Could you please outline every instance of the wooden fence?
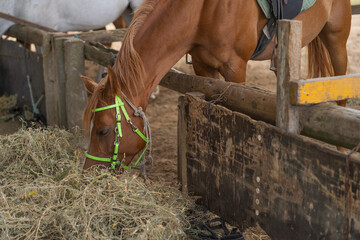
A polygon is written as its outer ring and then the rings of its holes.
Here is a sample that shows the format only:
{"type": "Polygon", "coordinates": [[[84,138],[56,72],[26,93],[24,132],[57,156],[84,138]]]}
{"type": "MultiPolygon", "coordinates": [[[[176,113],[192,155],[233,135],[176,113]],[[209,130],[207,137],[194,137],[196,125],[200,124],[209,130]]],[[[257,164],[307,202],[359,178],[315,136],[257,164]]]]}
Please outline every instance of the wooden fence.
{"type": "Polygon", "coordinates": [[[296,240],[311,239],[360,239],[360,158],[354,155],[348,156],[311,139],[300,135],[291,134],[279,128],[261,121],[256,121],[245,115],[201,99],[196,98],[191,95],[186,95],[180,108],[178,143],[179,147],[178,161],[179,171],[179,178],[182,184],[183,190],[202,197],[202,203],[229,222],[241,226],[259,224],[272,239],[296,240]]]}
{"type": "Polygon", "coordinates": [[[19,25],[15,25],[8,30],[6,34],[21,40],[27,43],[31,43],[42,47],[42,60],[40,68],[43,73],[40,80],[43,80],[43,90],[45,94],[45,103],[46,109],[44,114],[47,120],[48,125],[57,125],[61,127],[71,128],[75,126],[81,126],[82,113],[86,105],[87,99],[87,94],[83,86],[82,81],[79,76],[85,74],[84,59],[93,60],[101,65],[105,65],[109,64],[110,58],[118,53],[114,50],[108,49],[95,42],[113,42],[123,38],[126,30],[122,29],[107,31],[101,31],[82,33],[73,35],[55,32],[48,32],[31,27],[19,25]]]}
{"type": "MultiPolygon", "coordinates": [[[[299,98],[298,91],[287,91],[291,87],[303,90],[303,82],[298,80],[300,53],[301,22],[281,21],[279,35],[278,62],[278,85],[277,92],[276,123],[278,127],[259,121],[254,120],[247,116],[199,98],[199,94],[189,94],[180,100],[178,141],[179,147],[178,163],[179,167],[179,176],[183,190],[202,197],[204,204],[227,220],[241,226],[257,223],[274,239],[360,239],[360,154],[356,153],[343,154],[335,149],[298,134],[301,130],[301,113],[310,117],[314,112],[308,112],[310,107],[298,107],[303,102],[293,101],[299,98]]],[[[341,77],[344,86],[351,84],[351,89],[355,89],[359,84],[359,76],[341,77]]],[[[359,126],[354,125],[354,141],[353,146],[360,143],[360,131],[359,126]]],[[[320,83],[324,86],[333,84],[324,78],[311,80],[309,84],[320,83]]],[[[313,101],[314,89],[307,89],[306,103],[313,101]]],[[[344,97],[347,89],[329,91],[344,97]]],[[[339,100],[337,95],[328,94],[324,100],[339,100]]],[[[352,97],[359,97],[360,91],[354,91],[352,97]]],[[[336,125],[347,125],[347,122],[336,121],[336,125]]],[[[359,117],[359,111],[355,111],[355,118],[359,117]]],[[[335,136],[333,130],[327,134],[335,136]]],[[[330,123],[323,122],[322,127],[330,123]]]]}

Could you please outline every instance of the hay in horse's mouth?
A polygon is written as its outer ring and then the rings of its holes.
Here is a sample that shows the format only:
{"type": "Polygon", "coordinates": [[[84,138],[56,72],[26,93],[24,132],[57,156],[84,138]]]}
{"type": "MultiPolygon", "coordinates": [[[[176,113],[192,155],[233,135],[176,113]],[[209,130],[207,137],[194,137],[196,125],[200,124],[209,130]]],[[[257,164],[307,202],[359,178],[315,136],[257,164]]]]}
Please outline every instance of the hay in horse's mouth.
{"type": "MultiPolygon", "coordinates": [[[[194,213],[195,205],[192,199],[184,197],[174,188],[155,183],[148,187],[142,179],[133,174],[116,175],[106,169],[93,169],[83,174],[82,167],[83,150],[78,147],[79,134],[74,134],[55,128],[32,129],[20,130],[12,135],[0,136],[0,209],[2,213],[0,217],[0,232],[1,238],[10,239],[16,238],[43,239],[53,239],[57,238],[70,239],[130,238],[143,239],[177,239],[185,236],[184,230],[190,226],[189,221],[193,220],[186,214],[190,208],[194,213]]],[[[192,214],[191,218],[199,217],[192,214]]]]}

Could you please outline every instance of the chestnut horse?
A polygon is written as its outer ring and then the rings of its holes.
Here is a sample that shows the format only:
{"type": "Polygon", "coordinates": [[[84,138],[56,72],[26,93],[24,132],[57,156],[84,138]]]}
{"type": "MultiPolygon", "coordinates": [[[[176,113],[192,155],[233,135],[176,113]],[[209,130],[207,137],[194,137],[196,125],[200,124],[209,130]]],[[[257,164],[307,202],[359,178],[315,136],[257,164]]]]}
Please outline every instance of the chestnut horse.
{"type": "MultiPolygon", "coordinates": [[[[111,158],[114,164],[129,165],[137,153],[145,154],[143,149],[149,145],[148,135],[145,139],[133,131],[134,125],[141,129],[145,126],[143,118],[134,115],[134,109],[129,104],[140,107],[145,111],[147,106],[150,94],[168,71],[185,53],[189,52],[192,56],[194,70],[198,75],[216,78],[221,74],[228,82],[245,83],[246,66],[255,49],[262,30],[267,21],[265,16],[255,0],[145,0],[137,11],[125,37],[123,44],[113,68],[109,68],[109,74],[98,84],[83,76],[84,86],[92,96],[89,101],[84,113],[84,127],[88,129],[92,121],[90,144],[84,165],[85,169],[95,164],[110,165],[111,158]],[[124,119],[126,114],[131,120],[131,125],[127,120],[117,124],[118,115],[124,119]],[[114,139],[120,139],[118,147],[114,147],[114,139]],[[123,136],[118,138],[119,134],[119,126],[123,136]],[[124,99],[124,95],[128,97],[128,102],[124,99]],[[117,110],[121,106],[125,111],[117,110]],[[107,106],[106,110],[101,108],[107,106]]],[[[347,55],[346,44],[350,30],[351,20],[351,9],[350,0],[318,0],[312,7],[298,15],[295,19],[302,21],[302,46],[309,45],[310,71],[311,77],[323,76],[327,74],[344,75],[347,69],[347,55]]],[[[270,59],[273,51],[272,43],[254,60],[263,60],[270,59]]]]}

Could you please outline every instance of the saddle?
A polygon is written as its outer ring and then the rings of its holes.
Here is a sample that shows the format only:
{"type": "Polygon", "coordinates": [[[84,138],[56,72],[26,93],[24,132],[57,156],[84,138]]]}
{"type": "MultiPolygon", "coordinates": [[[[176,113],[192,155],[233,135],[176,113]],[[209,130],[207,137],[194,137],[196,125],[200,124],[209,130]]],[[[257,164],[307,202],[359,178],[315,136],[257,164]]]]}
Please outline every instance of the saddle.
{"type": "Polygon", "coordinates": [[[291,19],[296,17],[301,11],[303,4],[303,0],[267,0],[272,7],[272,13],[274,17],[275,18],[279,20],[280,19],[291,19]],[[289,4],[289,1],[291,1],[291,4],[289,4]]]}
{"type": "Polygon", "coordinates": [[[292,19],[296,17],[300,12],[304,11],[313,6],[316,0],[257,0],[258,3],[265,15],[269,20],[263,29],[263,30],[256,48],[251,58],[252,59],[254,58],[264,51],[268,45],[271,41],[275,34],[277,29],[277,21],[281,19],[292,19]]]}

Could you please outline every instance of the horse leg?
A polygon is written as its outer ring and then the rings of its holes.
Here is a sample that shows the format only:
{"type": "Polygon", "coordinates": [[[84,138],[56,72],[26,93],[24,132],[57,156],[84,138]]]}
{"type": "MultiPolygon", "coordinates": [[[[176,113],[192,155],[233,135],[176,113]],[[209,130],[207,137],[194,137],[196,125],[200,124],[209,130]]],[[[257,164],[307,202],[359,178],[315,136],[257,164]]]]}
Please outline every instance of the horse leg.
{"type": "Polygon", "coordinates": [[[123,17],[121,15],[120,17],[116,19],[113,23],[116,29],[122,28],[126,28],[127,26],[127,25],[123,17]]]}
{"type": "Polygon", "coordinates": [[[123,21],[123,27],[128,27],[130,24],[132,20],[134,14],[133,12],[135,11],[136,7],[134,8],[131,7],[131,3],[130,6],[127,7],[122,14],[121,17],[122,20],[121,20],[118,22],[123,21]]]}
{"type": "MultiPolygon", "coordinates": [[[[336,6],[341,2],[337,1],[332,8],[337,10],[341,7],[343,7],[344,11],[344,18],[334,17],[330,18],[319,35],[321,39],[328,51],[334,71],[334,75],[345,75],[347,71],[348,59],[346,44],[350,32],[351,18],[351,9],[349,4],[349,6],[336,6]]],[[[337,105],[345,107],[346,106],[347,100],[337,101],[337,105]]],[[[347,149],[338,146],[337,149],[342,152],[347,152],[347,149]]],[[[336,14],[332,14],[333,17],[336,14]]]]}
{"type": "MultiPolygon", "coordinates": [[[[320,36],[326,47],[328,49],[335,76],[340,75],[345,75],[347,70],[348,57],[347,56],[346,41],[338,41],[336,37],[330,35],[331,33],[330,34],[326,32],[322,32],[320,36]]],[[[346,106],[346,105],[347,99],[343,100],[337,101],[338,106],[346,106]]]]}
{"type": "MultiPolygon", "coordinates": [[[[350,33],[351,21],[351,10],[350,1],[334,1],[334,3],[330,17],[319,35],[320,38],[329,52],[330,57],[335,76],[340,75],[345,75],[347,70],[348,60],[346,45],[350,33]],[[341,15],[345,17],[339,17],[338,11],[340,10],[344,11],[341,15]],[[334,13],[336,10],[336,14],[334,13]]],[[[346,100],[337,101],[338,106],[346,106],[346,100]]]]}
{"type": "MultiPolygon", "coordinates": [[[[332,33],[332,34],[328,32],[324,28],[325,32],[324,33],[320,35],[325,45],[329,52],[330,57],[333,67],[334,71],[334,75],[345,75],[347,70],[347,60],[346,40],[341,41],[337,41],[338,38],[332,33]]],[[[345,107],[347,102],[347,101],[346,99],[344,100],[337,101],[337,105],[345,107]]],[[[338,146],[337,145],[337,149],[342,152],[346,153],[348,149],[338,146]]]]}

